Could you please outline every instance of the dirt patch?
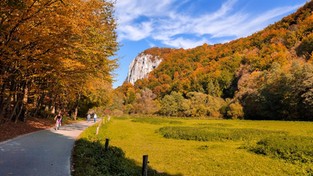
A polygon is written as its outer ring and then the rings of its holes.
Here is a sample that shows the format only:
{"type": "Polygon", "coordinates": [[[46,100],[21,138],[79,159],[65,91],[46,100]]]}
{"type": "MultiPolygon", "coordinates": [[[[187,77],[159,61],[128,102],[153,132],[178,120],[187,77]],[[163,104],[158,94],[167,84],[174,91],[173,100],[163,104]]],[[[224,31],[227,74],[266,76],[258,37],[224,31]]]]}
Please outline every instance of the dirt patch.
{"type": "Polygon", "coordinates": [[[30,118],[32,119],[28,119],[27,122],[18,122],[16,123],[12,122],[8,122],[0,125],[0,142],[3,141],[25,134],[45,129],[50,128],[54,125],[54,121],[50,119],[30,118]]]}

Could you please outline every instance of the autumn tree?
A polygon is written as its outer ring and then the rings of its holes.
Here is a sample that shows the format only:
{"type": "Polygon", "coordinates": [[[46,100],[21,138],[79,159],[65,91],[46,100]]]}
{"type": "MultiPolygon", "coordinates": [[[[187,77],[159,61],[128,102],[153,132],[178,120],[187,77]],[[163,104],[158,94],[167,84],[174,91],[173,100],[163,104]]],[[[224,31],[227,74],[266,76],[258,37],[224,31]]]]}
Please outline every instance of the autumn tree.
{"type": "Polygon", "coordinates": [[[308,120],[312,119],[311,110],[312,96],[312,92],[311,88],[312,84],[312,65],[307,65],[298,61],[293,61],[290,65],[282,66],[277,63],[273,64],[271,70],[260,73],[255,77],[247,80],[248,84],[246,84],[248,88],[240,89],[241,99],[245,116],[245,118],[252,119],[264,119],[287,120],[308,120]]]}
{"type": "Polygon", "coordinates": [[[2,121],[13,120],[17,121],[19,119],[24,120],[29,116],[44,112],[53,111],[57,109],[67,112],[78,107],[78,100],[83,97],[91,99],[102,96],[102,92],[90,91],[90,87],[85,84],[92,82],[93,86],[104,85],[110,85],[112,81],[110,73],[115,67],[115,61],[109,59],[117,49],[116,35],[114,31],[116,27],[112,12],[113,8],[113,4],[109,2],[97,0],[84,1],[78,0],[45,0],[41,1],[35,0],[13,0],[11,1],[1,1],[0,32],[0,64],[5,66],[0,68],[0,82],[1,86],[0,95],[0,112],[2,121]]]}
{"type": "Polygon", "coordinates": [[[143,89],[140,91],[141,92],[136,94],[136,100],[133,104],[134,108],[134,113],[141,114],[153,114],[159,110],[159,103],[156,99],[156,95],[149,89],[143,89]]]}

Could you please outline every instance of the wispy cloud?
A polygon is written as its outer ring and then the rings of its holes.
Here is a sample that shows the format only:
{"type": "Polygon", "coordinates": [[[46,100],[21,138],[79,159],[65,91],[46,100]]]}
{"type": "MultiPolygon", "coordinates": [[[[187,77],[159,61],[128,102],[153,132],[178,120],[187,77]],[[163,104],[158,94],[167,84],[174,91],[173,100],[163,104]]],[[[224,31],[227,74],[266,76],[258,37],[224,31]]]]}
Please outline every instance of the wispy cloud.
{"type": "Polygon", "coordinates": [[[163,43],[169,46],[177,48],[193,48],[197,46],[199,46],[205,43],[209,43],[209,41],[203,38],[204,39],[198,40],[192,39],[188,39],[180,37],[179,38],[164,40],[163,43]]]}
{"type": "Polygon", "coordinates": [[[295,10],[299,8],[302,5],[294,5],[296,6],[291,6],[276,8],[272,10],[270,10],[254,18],[251,18],[253,19],[245,22],[244,28],[240,28],[243,30],[236,30],[234,34],[239,37],[246,36],[247,34],[251,34],[252,32],[260,30],[267,26],[269,21],[271,21],[276,18],[295,10]]]}
{"type": "Polygon", "coordinates": [[[153,31],[152,24],[151,22],[142,22],[144,23],[134,24],[127,24],[122,27],[122,30],[119,30],[119,34],[121,39],[126,39],[136,41],[141,40],[150,36],[152,31],[153,31]]]}
{"type": "Polygon", "coordinates": [[[291,12],[300,7],[299,5],[275,8],[258,15],[257,16],[250,12],[243,9],[238,9],[237,4],[239,0],[224,0],[216,10],[217,11],[209,11],[199,16],[195,16],[194,13],[180,10],[185,4],[195,2],[194,0],[137,0],[117,0],[116,9],[116,16],[118,19],[118,27],[117,31],[119,36],[119,40],[129,40],[136,41],[144,39],[148,39],[151,46],[154,40],[160,42],[165,45],[178,48],[191,48],[206,43],[212,43],[213,40],[217,38],[231,37],[236,38],[245,36],[262,29],[265,27],[276,18],[291,12]]]}
{"type": "Polygon", "coordinates": [[[175,1],[163,0],[152,0],[148,1],[144,0],[117,0],[116,7],[116,14],[118,18],[118,23],[122,25],[123,25],[135,22],[137,19],[143,16],[150,18],[155,18],[164,16],[168,16],[168,13],[172,12],[171,11],[171,7],[174,5],[175,1]]]}

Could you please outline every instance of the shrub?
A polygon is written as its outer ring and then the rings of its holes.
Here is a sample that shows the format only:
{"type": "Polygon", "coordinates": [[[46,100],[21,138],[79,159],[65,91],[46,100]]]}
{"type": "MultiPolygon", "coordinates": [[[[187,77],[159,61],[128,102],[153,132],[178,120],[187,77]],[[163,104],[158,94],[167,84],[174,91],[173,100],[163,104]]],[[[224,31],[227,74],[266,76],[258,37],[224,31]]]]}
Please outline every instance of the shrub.
{"type": "Polygon", "coordinates": [[[230,105],[226,107],[225,112],[226,110],[226,116],[227,118],[236,119],[243,119],[244,115],[243,108],[241,104],[237,102],[233,103],[230,104],[230,105]]]}
{"type": "Polygon", "coordinates": [[[119,117],[123,115],[123,111],[116,109],[113,110],[111,115],[114,116],[118,116],[119,117]]]}
{"type": "Polygon", "coordinates": [[[242,141],[249,140],[258,139],[264,136],[265,135],[274,135],[272,134],[281,135],[285,135],[286,133],[287,132],[275,131],[264,130],[254,129],[247,129],[249,128],[243,129],[235,128],[203,127],[178,127],[175,126],[171,127],[163,127],[159,129],[159,133],[163,135],[163,137],[167,138],[178,139],[188,140],[203,141],[220,141],[231,140],[235,141],[242,140],[242,141]]]}
{"type": "Polygon", "coordinates": [[[283,159],[291,162],[312,163],[313,161],[313,152],[312,148],[313,144],[313,138],[311,137],[293,136],[284,136],[286,137],[278,136],[274,136],[276,137],[265,138],[259,141],[255,147],[251,148],[251,151],[256,152],[254,153],[266,155],[271,157],[283,159]]]}

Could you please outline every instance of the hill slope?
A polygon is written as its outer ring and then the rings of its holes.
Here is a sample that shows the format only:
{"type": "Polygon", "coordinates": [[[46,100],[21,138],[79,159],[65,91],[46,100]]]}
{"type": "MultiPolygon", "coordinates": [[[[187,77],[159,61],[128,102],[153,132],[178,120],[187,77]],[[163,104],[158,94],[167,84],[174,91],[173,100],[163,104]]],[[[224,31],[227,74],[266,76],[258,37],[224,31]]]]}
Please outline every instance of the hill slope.
{"type": "MultiPolygon", "coordinates": [[[[310,108],[313,104],[313,89],[312,64],[313,58],[312,54],[313,48],[313,0],[301,8],[295,13],[284,18],[280,21],[248,37],[235,40],[225,44],[207,45],[207,44],[191,49],[186,50],[182,49],[169,49],[155,48],[149,49],[143,52],[162,58],[162,63],[144,79],[138,80],[135,84],[135,89],[139,90],[150,89],[155,94],[161,105],[159,113],[166,115],[199,116],[212,116],[212,111],[205,110],[204,113],[195,115],[195,112],[187,112],[191,105],[186,105],[185,109],[181,107],[176,109],[174,114],[169,113],[163,109],[164,98],[174,92],[178,92],[184,99],[192,101],[195,95],[190,95],[191,92],[195,92],[215,98],[223,98],[224,102],[222,106],[217,108],[220,116],[229,117],[243,117],[253,119],[292,119],[305,120],[312,119],[312,115],[310,115],[310,108]]],[[[208,97],[202,102],[208,102],[208,97]]],[[[211,106],[204,103],[205,107],[211,106]]]]}

